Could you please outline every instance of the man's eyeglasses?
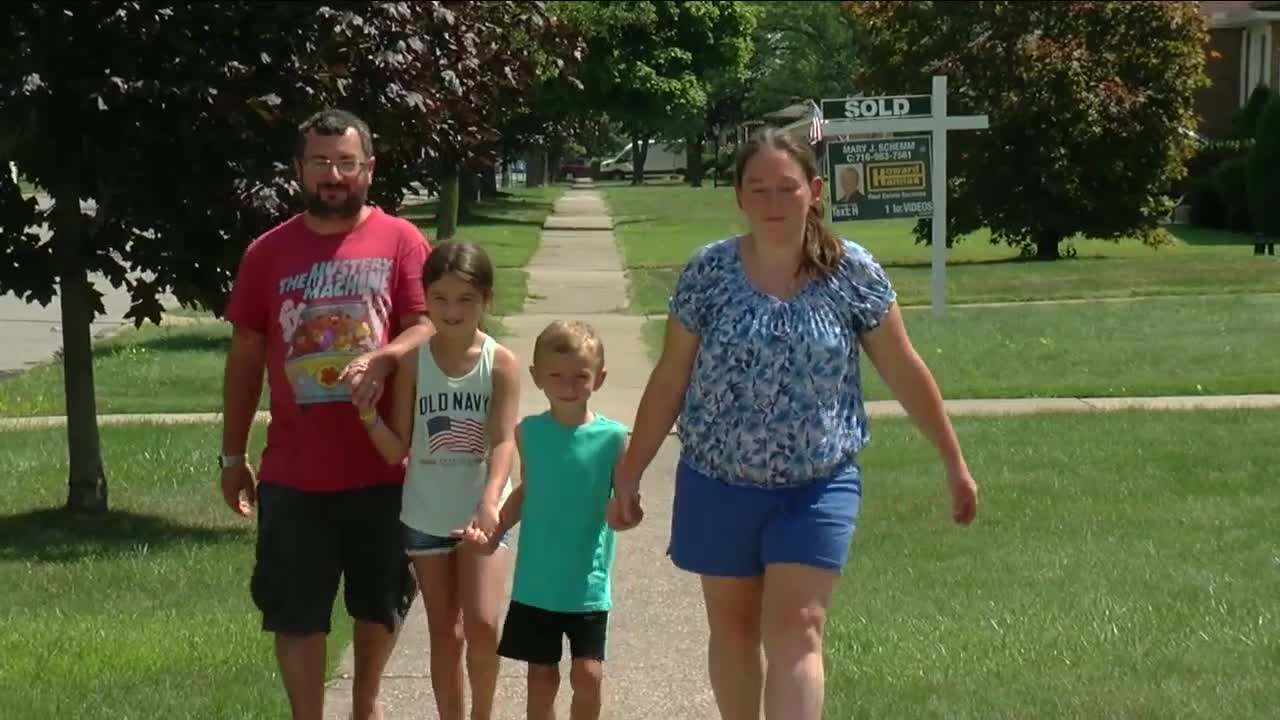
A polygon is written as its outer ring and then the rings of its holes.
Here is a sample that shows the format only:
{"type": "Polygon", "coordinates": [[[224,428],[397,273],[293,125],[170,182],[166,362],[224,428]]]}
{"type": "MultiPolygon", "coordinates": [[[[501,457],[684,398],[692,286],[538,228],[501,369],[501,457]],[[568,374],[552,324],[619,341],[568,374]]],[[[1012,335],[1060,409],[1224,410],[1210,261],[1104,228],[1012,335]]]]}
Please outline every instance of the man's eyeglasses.
{"type": "Polygon", "coordinates": [[[308,168],[312,170],[324,173],[328,173],[331,168],[336,168],[341,176],[353,176],[370,164],[366,161],[359,161],[351,159],[340,160],[335,162],[327,158],[309,158],[305,163],[308,168]]]}

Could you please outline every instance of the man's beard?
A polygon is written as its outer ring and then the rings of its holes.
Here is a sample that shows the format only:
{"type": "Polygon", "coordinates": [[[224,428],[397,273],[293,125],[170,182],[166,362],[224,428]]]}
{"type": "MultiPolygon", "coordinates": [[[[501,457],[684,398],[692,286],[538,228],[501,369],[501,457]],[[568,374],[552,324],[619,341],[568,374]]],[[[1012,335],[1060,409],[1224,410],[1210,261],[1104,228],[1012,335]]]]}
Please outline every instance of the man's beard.
{"type": "Polygon", "coordinates": [[[336,203],[330,203],[325,201],[322,196],[325,190],[325,186],[320,186],[315,192],[304,190],[303,194],[304,204],[307,212],[318,218],[349,219],[357,217],[367,201],[367,192],[349,187],[344,187],[346,194],[344,199],[336,203]]]}

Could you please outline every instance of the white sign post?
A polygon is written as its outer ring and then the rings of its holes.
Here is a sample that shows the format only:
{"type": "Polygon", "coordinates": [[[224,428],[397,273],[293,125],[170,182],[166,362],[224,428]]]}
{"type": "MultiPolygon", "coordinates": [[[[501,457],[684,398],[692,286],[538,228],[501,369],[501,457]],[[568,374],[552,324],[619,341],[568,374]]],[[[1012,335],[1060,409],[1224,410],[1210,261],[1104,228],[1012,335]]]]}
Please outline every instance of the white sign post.
{"type": "MultiPolygon", "coordinates": [[[[988,117],[984,115],[962,116],[947,116],[947,76],[933,76],[929,113],[916,113],[911,103],[912,96],[877,98],[847,98],[839,102],[847,103],[850,110],[844,118],[823,119],[823,135],[851,135],[880,132],[908,132],[927,131],[931,133],[933,154],[931,173],[932,209],[932,253],[931,298],[933,311],[940,316],[945,308],[945,271],[946,255],[947,135],[949,131],[985,129],[989,127],[988,117]]],[[[824,107],[835,101],[823,101],[824,107]]]]}

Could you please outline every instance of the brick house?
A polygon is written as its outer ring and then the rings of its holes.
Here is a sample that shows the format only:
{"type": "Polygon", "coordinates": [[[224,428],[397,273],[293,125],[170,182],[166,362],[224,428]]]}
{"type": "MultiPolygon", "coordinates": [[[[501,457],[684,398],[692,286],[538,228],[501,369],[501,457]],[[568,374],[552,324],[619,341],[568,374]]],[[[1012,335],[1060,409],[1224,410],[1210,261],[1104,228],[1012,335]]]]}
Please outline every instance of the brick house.
{"type": "Polygon", "coordinates": [[[1229,134],[1232,114],[1244,105],[1252,91],[1259,85],[1280,89],[1280,0],[1262,1],[1201,1],[1199,7],[1209,29],[1208,60],[1205,68],[1211,83],[1196,99],[1196,109],[1201,121],[1200,133],[1212,138],[1224,138],[1229,134]]]}

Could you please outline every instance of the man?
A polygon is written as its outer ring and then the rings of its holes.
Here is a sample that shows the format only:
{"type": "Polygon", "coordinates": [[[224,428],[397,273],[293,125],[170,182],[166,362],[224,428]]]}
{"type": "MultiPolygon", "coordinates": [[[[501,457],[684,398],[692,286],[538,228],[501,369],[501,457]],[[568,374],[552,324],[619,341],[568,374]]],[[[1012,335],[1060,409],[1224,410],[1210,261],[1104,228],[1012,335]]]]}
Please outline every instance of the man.
{"type": "MultiPolygon", "coordinates": [[[[378,696],[381,676],[415,587],[399,537],[399,511],[404,468],[387,464],[372,445],[360,421],[343,373],[358,357],[382,348],[398,355],[430,336],[420,275],[430,247],[416,226],[366,204],[374,169],[370,130],[359,118],[339,110],[325,110],[301,124],[295,161],[306,209],[255,240],[243,255],[226,314],[234,329],[225,369],[221,471],[224,500],[236,512],[248,518],[255,503],[259,513],[251,594],[262,615],[262,630],[274,633],[277,659],[295,720],[321,720],[326,670],[326,638],[340,577],[347,610],[354,620],[355,667],[353,719],[381,718],[378,696]],[[248,434],[260,399],[264,369],[270,386],[270,423],[257,479],[246,457],[248,434]]],[[[377,392],[371,379],[362,392],[377,392]]]]}

